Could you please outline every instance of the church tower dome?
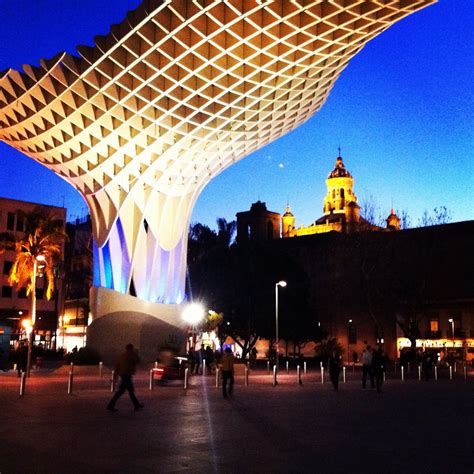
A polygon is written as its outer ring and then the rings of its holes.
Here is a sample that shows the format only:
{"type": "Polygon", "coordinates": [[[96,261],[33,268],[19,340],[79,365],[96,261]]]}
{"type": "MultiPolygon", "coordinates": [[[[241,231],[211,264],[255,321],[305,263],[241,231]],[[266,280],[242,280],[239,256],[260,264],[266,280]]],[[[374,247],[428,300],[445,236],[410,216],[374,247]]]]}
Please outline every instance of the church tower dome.
{"type": "Polygon", "coordinates": [[[294,230],[295,222],[295,218],[293,214],[291,213],[289,203],[286,207],[286,211],[282,216],[282,238],[291,237],[294,230]]]}
{"type": "Polygon", "coordinates": [[[348,204],[352,202],[357,203],[357,199],[353,192],[353,177],[345,167],[342,158],[340,155],[336,159],[335,168],[330,172],[326,181],[327,190],[327,194],[324,200],[324,215],[337,214],[342,214],[346,213],[346,208],[348,204]]]}
{"type": "Polygon", "coordinates": [[[400,230],[400,219],[395,213],[393,207],[390,214],[386,220],[388,230],[392,230],[396,231],[400,230]]]}

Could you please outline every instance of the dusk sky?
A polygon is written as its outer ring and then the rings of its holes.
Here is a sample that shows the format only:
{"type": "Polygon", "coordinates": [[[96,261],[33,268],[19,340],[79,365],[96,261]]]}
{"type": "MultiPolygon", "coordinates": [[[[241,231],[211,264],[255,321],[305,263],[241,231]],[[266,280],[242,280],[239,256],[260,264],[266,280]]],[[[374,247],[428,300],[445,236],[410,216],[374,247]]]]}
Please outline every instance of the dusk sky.
{"type": "MultiPolygon", "coordinates": [[[[474,15],[473,0],[442,0],[399,22],[367,44],[342,73],[323,108],[299,128],[242,160],[214,179],[202,193],[193,212],[192,221],[205,223],[214,228],[216,217],[234,220],[236,212],[248,210],[253,201],[265,201],[269,210],[283,213],[288,201],[298,225],[308,225],[321,216],[327,175],[333,169],[340,145],[346,167],[354,177],[354,190],[360,204],[373,197],[383,216],[388,216],[391,207],[408,213],[414,227],[425,210],[431,213],[435,207],[446,206],[451,212],[453,221],[474,220],[474,206],[472,195],[474,188],[474,15]]],[[[22,64],[38,64],[40,58],[49,58],[62,50],[73,54],[78,44],[92,45],[94,35],[107,33],[111,24],[120,22],[127,11],[140,4],[140,0],[0,0],[0,71],[8,68],[21,69],[22,64]]],[[[67,207],[69,220],[87,214],[85,202],[70,185],[41,165],[0,142],[0,196],[67,207]]]]}

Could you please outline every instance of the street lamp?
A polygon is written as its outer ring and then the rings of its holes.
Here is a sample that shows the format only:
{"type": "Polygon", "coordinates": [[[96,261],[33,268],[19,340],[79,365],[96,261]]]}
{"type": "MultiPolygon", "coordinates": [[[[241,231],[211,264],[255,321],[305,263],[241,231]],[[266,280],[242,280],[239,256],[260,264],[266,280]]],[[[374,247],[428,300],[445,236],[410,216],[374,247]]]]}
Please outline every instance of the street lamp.
{"type": "Polygon", "coordinates": [[[453,350],[455,345],[454,338],[454,320],[455,319],[451,318],[447,321],[451,323],[452,334],[453,350]]]}
{"type": "Polygon", "coordinates": [[[279,328],[278,319],[278,287],[286,287],[287,285],[286,281],[281,280],[275,284],[275,315],[276,329],[275,333],[276,343],[276,351],[275,360],[277,369],[278,371],[279,363],[279,337],[278,326],[279,328]]]}
{"type": "Polygon", "coordinates": [[[191,303],[186,306],[183,311],[182,316],[183,320],[190,324],[192,327],[192,347],[194,350],[195,344],[195,328],[196,324],[204,318],[205,311],[202,305],[198,303],[191,303]]]}

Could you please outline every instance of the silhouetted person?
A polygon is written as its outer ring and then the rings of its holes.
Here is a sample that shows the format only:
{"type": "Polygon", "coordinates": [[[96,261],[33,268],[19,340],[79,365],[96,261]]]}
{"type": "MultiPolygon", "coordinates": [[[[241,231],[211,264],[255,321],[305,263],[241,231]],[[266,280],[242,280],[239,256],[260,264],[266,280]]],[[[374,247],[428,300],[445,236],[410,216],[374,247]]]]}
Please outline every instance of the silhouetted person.
{"type": "Polygon", "coordinates": [[[195,369],[196,361],[196,356],[195,352],[193,348],[190,348],[188,352],[188,362],[190,366],[190,372],[192,375],[195,369]]]}
{"type": "Polygon", "coordinates": [[[338,390],[339,379],[340,375],[341,367],[341,363],[340,356],[334,350],[328,360],[328,367],[331,381],[335,390],[338,390]]]}
{"type": "Polygon", "coordinates": [[[16,357],[17,369],[18,377],[20,377],[22,372],[26,372],[27,370],[28,348],[27,344],[23,343],[25,342],[20,342],[20,344],[16,352],[16,357]]]}
{"type": "Polygon", "coordinates": [[[255,346],[254,346],[250,352],[250,363],[251,367],[254,367],[256,364],[257,356],[258,352],[255,346]]]}
{"type": "Polygon", "coordinates": [[[211,374],[212,371],[212,367],[214,363],[214,354],[210,346],[206,346],[203,357],[206,363],[206,370],[207,374],[211,374]]]}
{"type": "Polygon", "coordinates": [[[234,357],[230,348],[227,347],[222,357],[221,363],[222,371],[222,379],[223,397],[227,399],[229,394],[230,397],[233,393],[234,377],[234,357]],[[227,389],[227,384],[229,386],[227,389]]]}
{"type": "Polygon", "coordinates": [[[367,345],[366,349],[363,351],[361,360],[362,364],[362,369],[363,373],[362,382],[363,388],[366,388],[367,375],[369,375],[371,386],[373,388],[375,388],[374,378],[373,374],[372,365],[372,355],[373,357],[371,346],[367,345]]]}
{"type": "Polygon", "coordinates": [[[372,368],[375,379],[376,386],[377,392],[381,392],[381,387],[383,383],[383,376],[385,368],[385,356],[383,352],[382,348],[378,348],[377,350],[373,352],[372,357],[372,368]]]}
{"type": "Polygon", "coordinates": [[[119,356],[115,367],[114,378],[115,380],[119,375],[121,379],[119,387],[107,406],[108,411],[117,411],[115,405],[118,399],[122,396],[125,391],[128,391],[131,400],[136,410],[142,409],[144,405],[139,402],[134,393],[133,378],[139,359],[138,354],[133,345],[134,344],[127,344],[125,352],[119,356]]]}

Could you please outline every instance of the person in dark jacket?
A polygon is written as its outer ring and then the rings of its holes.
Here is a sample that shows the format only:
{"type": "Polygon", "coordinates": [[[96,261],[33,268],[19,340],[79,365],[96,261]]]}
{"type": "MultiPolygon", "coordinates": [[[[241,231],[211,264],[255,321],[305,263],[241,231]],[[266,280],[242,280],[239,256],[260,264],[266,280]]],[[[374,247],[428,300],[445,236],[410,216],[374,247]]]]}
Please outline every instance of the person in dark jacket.
{"type": "Polygon", "coordinates": [[[375,379],[375,383],[377,392],[381,392],[381,388],[383,383],[383,376],[385,369],[385,356],[382,348],[380,347],[375,351],[373,352],[372,359],[372,369],[375,379]]]}
{"type": "Polygon", "coordinates": [[[331,381],[335,390],[338,390],[339,379],[340,375],[341,367],[341,360],[340,356],[335,352],[337,351],[333,351],[328,360],[328,367],[331,381]]]}
{"type": "Polygon", "coordinates": [[[118,399],[122,396],[125,391],[128,391],[131,400],[136,411],[141,409],[144,405],[138,401],[134,391],[133,378],[139,359],[138,354],[133,345],[134,344],[127,344],[125,352],[120,355],[115,366],[114,377],[115,381],[118,375],[121,379],[119,387],[110,401],[107,406],[107,410],[114,412],[117,411],[115,405],[118,399]]]}

